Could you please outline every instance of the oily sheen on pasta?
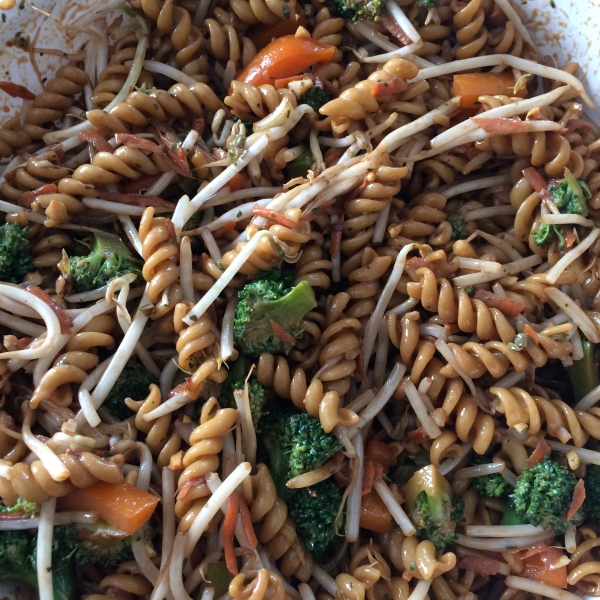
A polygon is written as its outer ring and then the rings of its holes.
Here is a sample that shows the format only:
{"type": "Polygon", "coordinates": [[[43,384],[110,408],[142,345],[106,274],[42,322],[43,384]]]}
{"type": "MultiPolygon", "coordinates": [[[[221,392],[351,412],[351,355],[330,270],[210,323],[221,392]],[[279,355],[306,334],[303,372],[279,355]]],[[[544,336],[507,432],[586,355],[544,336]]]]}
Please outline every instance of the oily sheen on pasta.
{"type": "Polygon", "coordinates": [[[11,579],[21,597],[45,600],[530,600],[600,597],[600,260],[600,131],[583,110],[596,107],[580,81],[580,64],[558,64],[540,53],[519,4],[506,0],[131,0],[91,7],[65,23],[28,2],[21,8],[56,30],[57,46],[72,44],[72,53],[38,47],[35,31],[20,32],[15,40],[40,78],[31,90],[17,81],[0,81],[0,90],[23,103],[0,127],[0,585],[11,579]],[[56,70],[40,74],[37,56],[54,54],[56,70]]]}

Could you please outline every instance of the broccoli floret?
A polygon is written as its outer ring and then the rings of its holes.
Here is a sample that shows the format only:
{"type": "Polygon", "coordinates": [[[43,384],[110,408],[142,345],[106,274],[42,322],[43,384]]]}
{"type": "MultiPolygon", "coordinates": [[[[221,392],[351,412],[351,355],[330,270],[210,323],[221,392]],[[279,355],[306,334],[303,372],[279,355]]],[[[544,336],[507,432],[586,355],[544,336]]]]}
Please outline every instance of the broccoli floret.
{"type": "Polygon", "coordinates": [[[29,250],[28,231],[28,227],[20,228],[17,224],[8,222],[0,226],[0,281],[15,283],[21,283],[25,275],[34,270],[33,259],[29,250]]]}
{"type": "Polygon", "coordinates": [[[322,562],[325,558],[325,552],[336,535],[335,522],[338,509],[342,500],[342,491],[331,478],[312,486],[300,489],[290,500],[288,506],[291,515],[294,520],[297,531],[303,539],[306,548],[310,551],[317,562],[322,562]]]}
{"type": "Polygon", "coordinates": [[[8,530],[1,533],[0,538],[0,581],[5,581],[10,579],[14,579],[26,582],[33,587],[37,589],[37,577],[35,561],[36,536],[29,530],[18,530],[16,531],[8,530]]]}
{"type": "Polygon", "coordinates": [[[234,322],[234,331],[237,342],[242,352],[250,356],[257,356],[263,352],[278,354],[287,354],[292,347],[275,335],[272,327],[271,320],[282,327],[294,337],[298,337],[302,331],[300,324],[305,314],[316,306],[315,295],[308,281],[302,281],[292,288],[293,275],[273,267],[245,286],[238,294],[240,301],[237,307],[234,322]]]}
{"type": "Polygon", "coordinates": [[[437,8],[439,4],[438,5],[438,0],[417,0],[416,5],[417,7],[422,8],[437,8]]]}
{"type": "Polygon", "coordinates": [[[533,342],[531,338],[528,334],[524,333],[519,333],[515,335],[513,342],[509,342],[507,345],[509,349],[521,352],[524,348],[533,346],[533,342]]]}
{"type": "Polygon", "coordinates": [[[559,243],[558,247],[561,252],[564,248],[564,235],[561,227],[557,225],[541,224],[539,228],[531,232],[534,238],[534,243],[541,248],[545,248],[545,246],[553,242],[555,236],[559,238],[559,243]]]}
{"type": "Polygon", "coordinates": [[[391,472],[390,477],[394,483],[401,486],[405,485],[418,470],[430,464],[429,453],[423,451],[413,454],[403,452],[400,456],[393,471],[391,472]]]}
{"type": "Polygon", "coordinates": [[[343,18],[354,21],[360,19],[367,20],[378,21],[383,4],[380,0],[335,0],[335,4],[339,13],[343,18]]]}
{"type": "Polygon", "coordinates": [[[290,492],[286,487],[286,482],[294,477],[313,470],[321,466],[334,454],[342,448],[335,436],[324,433],[319,420],[304,412],[300,413],[286,408],[272,412],[264,417],[261,423],[263,433],[260,439],[262,445],[269,455],[270,468],[279,496],[285,498],[290,498],[290,492]]]}
{"type": "Polygon", "coordinates": [[[452,240],[464,239],[467,237],[467,233],[465,221],[463,217],[458,213],[449,213],[446,217],[446,221],[449,222],[452,227],[452,240]]]}
{"type": "Polygon", "coordinates": [[[93,290],[102,287],[107,284],[113,279],[130,272],[138,276],[131,286],[143,283],[142,271],[143,261],[134,258],[126,246],[120,239],[96,235],[91,253],[86,256],[70,257],[68,272],[73,277],[73,291],[77,293],[93,290]]]}
{"type": "MultiPolygon", "coordinates": [[[[219,403],[222,408],[238,408],[233,393],[234,390],[243,390],[245,386],[245,381],[247,374],[245,356],[241,355],[233,364],[230,370],[227,378],[223,384],[222,391],[219,397],[219,403]]],[[[248,381],[248,388],[250,405],[250,409],[255,430],[259,433],[258,424],[263,415],[266,414],[263,409],[266,399],[265,389],[260,385],[256,379],[253,378],[248,381]]]]}
{"type": "Polygon", "coordinates": [[[571,520],[567,521],[565,517],[572,500],[574,489],[577,483],[577,478],[569,469],[553,461],[547,455],[543,461],[538,461],[536,465],[530,468],[525,466],[514,490],[509,496],[514,505],[516,515],[533,525],[540,525],[545,529],[552,528],[558,535],[565,532],[569,523],[579,521],[583,516],[583,509],[579,510],[571,520]]]}
{"type": "Polygon", "coordinates": [[[34,502],[28,502],[23,497],[19,497],[16,503],[11,506],[6,506],[0,503],[0,513],[24,513],[24,515],[33,517],[38,509],[38,504],[34,502]]]}
{"type": "Polygon", "coordinates": [[[131,398],[135,400],[140,400],[146,397],[149,392],[149,386],[153,383],[158,385],[158,381],[152,374],[147,371],[145,367],[138,358],[134,356],[129,359],[102,406],[108,408],[112,415],[121,420],[125,420],[134,414],[124,402],[125,398],[131,398]]]}
{"type": "Polygon", "coordinates": [[[230,584],[234,577],[227,568],[226,562],[218,562],[216,563],[210,563],[204,572],[204,578],[207,583],[210,583],[212,588],[214,588],[214,598],[220,598],[228,592],[230,584]]]}
{"type": "Polygon", "coordinates": [[[312,153],[309,147],[301,156],[289,163],[286,168],[286,174],[289,179],[293,179],[297,177],[307,177],[308,172],[312,167],[315,161],[312,153]]]}
{"type": "MultiPolygon", "coordinates": [[[[471,480],[471,487],[476,491],[479,496],[498,497],[506,497],[510,491],[509,486],[499,473],[492,473],[487,475],[475,477],[471,480]]],[[[472,458],[472,465],[478,465],[488,464],[493,461],[487,456],[473,453],[472,458]]]]}
{"type": "Polygon", "coordinates": [[[93,524],[75,526],[78,545],[75,555],[75,559],[78,565],[82,566],[98,564],[106,569],[133,558],[131,546],[132,536],[127,536],[104,521],[100,520],[93,524]]]}
{"type": "Polygon", "coordinates": [[[463,288],[462,288],[466,294],[470,297],[473,297],[475,293],[476,289],[475,286],[471,285],[470,286],[466,286],[463,288]]]}
{"type": "MultiPolygon", "coordinates": [[[[0,537],[0,582],[14,579],[22,581],[37,589],[38,583],[36,565],[37,541],[37,530],[25,530],[11,531],[3,531],[0,537]]],[[[55,527],[52,546],[52,572],[54,600],[73,600],[75,596],[75,582],[71,560],[72,553],[76,546],[73,535],[70,531],[63,531],[61,527],[55,527]]]]}
{"type": "Polygon", "coordinates": [[[301,100],[301,104],[307,104],[312,107],[314,111],[318,114],[321,107],[331,100],[331,95],[326,90],[322,89],[317,86],[313,85],[306,93],[302,95],[301,100]]]}
{"type": "Polygon", "coordinates": [[[587,515],[587,517],[593,524],[600,525],[600,505],[598,501],[600,497],[600,466],[592,464],[586,465],[586,475],[584,480],[585,484],[586,497],[584,501],[583,508],[587,515]]]}
{"type": "Polygon", "coordinates": [[[587,216],[587,203],[591,198],[591,193],[587,185],[580,179],[574,176],[569,169],[565,168],[565,179],[558,181],[556,185],[550,185],[549,188],[553,196],[554,203],[563,214],[575,214],[587,216]]]}
{"type": "Polygon", "coordinates": [[[571,366],[567,367],[567,371],[569,376],[576,402],[580,400],[589,392],[599,385],[598,370],[598,365],[594,359],[594,354],[596,345],[592,343],[583,335],[581,335],[581,340],[583,348],[583,358],[574,362],[571,366]]]}
{"type": "Polygon", "coordinates": [[[240,118],[233,114],[232,119],[235,122],[240,122],[244,124],[246,129],[246,134],[248,135],[252,133],[253,133],[253,127],[254,123],[251,121],[245,120],[240,118]]]}
{"type": "Polygon", "coordinates": [[[405,498],[409,516],[417,530],[417,537],[422,540],[430,540],[438,550],[442,550],[456,538],[456,524],[464,520],[462,516],[464,504],[460,498],[453,493],[448,482],[432,464],[416,472],[406,485],[401,489],[405,498]]]}

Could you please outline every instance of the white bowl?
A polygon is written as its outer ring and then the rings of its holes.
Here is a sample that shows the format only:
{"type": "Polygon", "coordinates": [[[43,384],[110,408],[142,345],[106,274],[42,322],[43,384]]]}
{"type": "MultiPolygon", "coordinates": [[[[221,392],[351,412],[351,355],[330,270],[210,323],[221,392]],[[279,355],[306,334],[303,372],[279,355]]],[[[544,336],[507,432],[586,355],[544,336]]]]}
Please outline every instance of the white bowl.
{"type": "MultiPolygon", "coordinates": [[[[580,68],[576,75],[583,83],[592,99],[600,105],[600,36],[596,26],[600,19],[600,0],[513,0],[524,10],[528,17],[526,24],[541,52],[552,57],[558,68],[574,61],[579,62],[580,68]]],[[[72,51],[72,45],[64,46],[65,33],[58,30],[52,21],[37,13],[22,0],[17,0],[17,7],[4,13],[6,21],[0,24],[0,80],[11,81],[25,85],[34,93],[42,92],[41,85],[32,68],[28,53],[11,45],[16,32],[24,32],[33,39],[39,27],[41,28],[37,46],[72,51]],[[25,8],[19,9],[18,2],[25,8]]],[[[72,22],[75,17],[92,4],[94,0],[32,0],[39,9],[49,10],[63,22],[72,22]]],[[[0,92],[1,109],[5,116],[0,115],[0,122],[4,122],[19,109],[22,101],[9,98],[7,94],[0,92]]],[[[43,77],[59,64],[55,57],[37,55],[36,59],[43,77]]],[[[586,112],[600,125],[600,108],[586,112]]]]}

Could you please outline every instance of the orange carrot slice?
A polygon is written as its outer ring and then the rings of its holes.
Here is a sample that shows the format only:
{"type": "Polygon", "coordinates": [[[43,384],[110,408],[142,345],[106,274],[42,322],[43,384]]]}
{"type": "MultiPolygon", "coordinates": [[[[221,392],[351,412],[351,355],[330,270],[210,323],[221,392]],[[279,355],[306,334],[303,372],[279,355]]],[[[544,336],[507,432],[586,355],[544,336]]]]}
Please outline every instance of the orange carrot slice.
{"type": "Polygon", "coordinates": [[[390,529],[392,519],[391,514],[375,490],[362,497],[360,520],[360,527],[373,531],[382,533],[386,533],[390,529]]]}
{"type": "Polygon", "coordinates": [[[513,96],[526,97],[526,89],[521,89],[515,94],[514,90],[515,82],[513,75],[510,73],[488,73],[476,73],[455,75],[453,81],[453,91],[455,96],[461,96],[461,108],[473,108],[479,105],[479,96],[486,95],[508,95],[513,96]]]}
{"type": "Polygon", "coordinates": [[[298,75],[311,66],[318,62],[331,60],[335,53],[335,47],[310,38],[302,38],[289,35],[275,40],[262,50],[235,79],[258,86],[268,83],[272,84],[275,80],[287,78],[298,75]]]}
{"type": "Polygon", "coordinates": [[[76,489],[59,500],[61,508],[67,510],[93,510],[98,512],[100,517],[116,528],[127,534],[131,535],[150,519],[159,501],[156,497],[124,481],[115,484],[100,482],[91,487],[84,489],[76,489]]]}

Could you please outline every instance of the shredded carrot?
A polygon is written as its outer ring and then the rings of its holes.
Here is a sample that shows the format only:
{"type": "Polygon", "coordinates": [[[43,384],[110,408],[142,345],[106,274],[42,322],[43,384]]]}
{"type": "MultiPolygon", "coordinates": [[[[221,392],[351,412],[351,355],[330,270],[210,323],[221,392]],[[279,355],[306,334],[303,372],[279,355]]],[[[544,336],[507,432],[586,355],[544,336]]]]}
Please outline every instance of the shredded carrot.
{"type": "Polygon", "coordinates": [[[571,520],[575,516],[577,512],[581,507],[586,497],[585,487],[583,479],[580,479],[575,487],[571,504],[567,513],[566,518],[567,520],[571,520]]]}
{"type": "Polygon", "coordinates": [[[34,100],[37,96],[29,90],[24,86],[10,82],[0,81],[0,89],[5,92],[9,95],[14,98],[19,98],[27,100],[34,100]]]}
{"type": "Polygon", "coordinates": [[[458,568],[472,571],[483,577],[487,577],[498,574],[504,563],[487,557],[471,555],[465,557],[457,564],[458,568]]]}
{"type": "Polygon", "coordinates": [[[235,229],[236,221],[230,220],[222,227],[218,229],[213,232],[213,238],[218,239],[225,236],[226,234],[235,229]]]}
{"type": "Polygon", "coordinates": [[[228,182],[227,187],[233,192],[237,191],[246,187],[246,186],[249,181],[249,177],[246,172],[239,172],[228,182]]]}
{"type": "Polygon", "coordinates": [[[406,81],[398,77],[396,77],[389,81],[375,82],[371,89],[371,95],[376,98],[393,95],[405,91],[407,87],[406,81]]]}
{"type": "Polygon", "coordinates": [[[538,343],[538,335],[536,331],[528,324],[525,324],[523,328],[523,333],[529,335],[532,340],[532,341],[537,347],[538,343]]]}
{"type": "Polygon", "coordinates": [[[453,335],[457,334],[460,330],[457,323],[453,322],[445,322],[444,325],[444,330],[447,335],[453,335]]]}
{"type": "Polygon", "coordinates": [[[274,335],[285,343],[291,346],[295,346],[297,340],[282,326],[274,320],[269,319],[270,324],[274,335]]]}
{"type": "Polygon", "coordinates": [[[553,202],[553,196],[544,177],[533,167],[528,167],[523,170],[523,174],[526,179],[532,186],[537,194],[543,199],[553,202]]]}
{"type": "Polygon", "coordinates": [[[431,439],[423,427],[422,426],[417,429],[412,431],[407,432],[407,435],[411,442],[416,444],[420,444],[431,439]]]}
{"type": "Polygon", "coordinates": [[[372,490],[373,483],[383,480],[383,471],[384,469],[382,464],[373,460],[366,458],[364,464],[365,467],[362,491],[362,496],[369,494],[372,490]]]}
{"type": "Polygon", "coordinates": [[[424,267],[428,268],[433,271],[434,275],[437,277],[439,269],[437,265],[421,257],[413,257],[405,261],[405,267],[415,269],[415,270],[419,268],[424,267]]]}
{"type": "Polygon", "coordinates": [[[92,130],[85,130],[78,133],[81,140],[89,143],[98,150],[106,152],[113,154],[115,149],[111,145],[106,138],[102,136],[99,132],[92,130]]]}
{"type": "Polygon", "coordinates": [[[490,308],[496,308],[506,316],[515,317],[522,313],[526,307],[524,303],[513,300],[501,295],[486,291],[481,289],[477,289],[474,294],[474,298],[482,301],[487,306],[490,308]]]}
{"type": "Polygon", "coordinates": [[[203,486],[206,482],[206,478],[202,474],[202,476],[193,477],[187,480],[183,485],[179,491],[177,495],[177,500],[183,500],[194,490],[199,487],[203,486]]]}
{"type": "Polygon", "coordinates": [[[41,196],[41,195],[57,193],[58,189],[57,184],[46,184],[36,189],[27,191],[22,194],[18,201],[18,205],[25,207],[30,207],[37,197],[41,196]]]}
{"type": "Polygon", "coordinates": [[[356,371],[359,376],[362,380],[366,382],[367,378],[364,367],[364,359],[362,349],[361,350],[361,351],[356,358],[356,371]]]}
{"type": "Polygon", "coordinates": [[[27,347],[28,345],[34,341],[34,337],[23,337],[25,338],[18,339],[16,343],[16,346],[18,350],[23,349],[27,347]]]}
{"type": "Polygon", "coordinates": [[[59,321],[62,334],[70,333],[72,322],[70,318],[54,300],[45,292],[37,286],[29,286],[25,289],[40,299],[50,307],[56,315],[59,321]]]}
{"type": "Polygon", "coordinates": [[[384,12],[379,16],[379,21],[387,31],[405,46],[412,44],[412,40],[395,20],[395,19],[388,14],[384,12]]]}
{"type": "Polygon", "coordinates": [[[330,254],[332,258],[336,258],[340,250],[343,230],[343,218],[338,218],[336,217],[334,221],[332,218],[332,235],[330,247],[330,254]]]}
{"type": "Polygon", "coordinates": [[[295,223],[283,215],[280,214],[269,209],[260,207],[257,203],[253,208],[253,214],[274,222],[282,226],[295,231],[299,231],[299,226],[295,223]]]}
{"type": "Polygon", "coordinates": [[[251,548],[254,549],[257,547],[258,541],[251,519],[250,511],[244,499],[241,496],[239,499],[239,513],[243,527],[249,542],[251,548]]]}
{"type": "Polygon", "coordinates": [[[166,221],[167,229],[172,242],[178,243],[177,242],[177,237],[174,225],[171,219],[167,218],[166,221]]]}
{"type": "Polygon", "coordinates": [[[239,492],[233,492],[230,496],[228,502],[228,508],[222,528],[222,532],[224,548],[224,553],[227,569],[233,576],[239,573],[235,555],[234,544],[234,538],[236,525],[238,520],[239,506],[239,492]]]}
{"type": "Polygon", "coordinates": [[[577,237],[574,232],[574,228],[571,226],[564,226],[563,229],[564,239],[565,239],[563,252],[569,250],[574,244],[577,240],[577,237]]]}
{"type": "Polygon", "coordinates": [[[538,461],[542,461],[545,456],[550,456],[551,452],[551,447],[547,441],[543,438],[542,438],[527,461],[527,467],[531,468],[536,465],[538,461]]]}

